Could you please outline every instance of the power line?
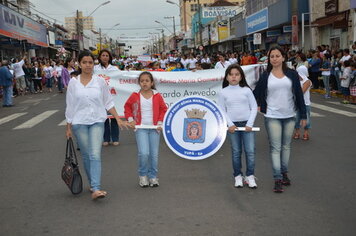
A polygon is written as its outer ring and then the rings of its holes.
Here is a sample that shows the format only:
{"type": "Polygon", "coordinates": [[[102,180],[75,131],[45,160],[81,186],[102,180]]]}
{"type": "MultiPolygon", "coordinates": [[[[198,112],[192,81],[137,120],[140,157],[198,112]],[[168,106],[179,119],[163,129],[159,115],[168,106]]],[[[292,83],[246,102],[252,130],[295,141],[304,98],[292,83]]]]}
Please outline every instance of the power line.
{"type": "Polygon", "coordinates": [[[41,12],[37,10],[31,6],[30,7],[31,9],[40,14],[47,17],[48,18],[49,18],[55,21],[55,22],[59,22],[64,23],[64,22],[49,16],[44,13],[41,12]]]}

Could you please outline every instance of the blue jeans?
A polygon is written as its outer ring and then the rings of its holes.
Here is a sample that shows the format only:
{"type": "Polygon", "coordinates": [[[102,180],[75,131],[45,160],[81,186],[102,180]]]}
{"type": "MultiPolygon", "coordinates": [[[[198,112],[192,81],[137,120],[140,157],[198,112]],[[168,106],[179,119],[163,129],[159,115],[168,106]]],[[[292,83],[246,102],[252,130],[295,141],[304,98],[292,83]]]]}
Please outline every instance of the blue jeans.
{"type": "Polygon", "coordinates": [[[52,88],[53,82],[53,77],[49,78],[46,78],[46,87],[48,88],[52,88]]]}
{"type": "Polygon", "coordinates": [[[103,137],[104,129],[104,122],[99,122],[91,125],[81,125],[79,124],[71,126],[80,148],[80,152],[83,158],[84,168],[88,178],[89,183],[93,191],[100,190],[101,180],[101,153],[103,137]]]}
{"type": "Polygon", "coordinates": [[[288,166],[290,155],[291,145],[292,136],[295,124],[295,117],[288,118],[282,119],[271,118],[265,117],[265,124],[269,140],[270,148],[270,155],[272,162],[273,176],[275,180],[282,180],[282,173],[288,173],[288,166]]]}
{"type": "MultiPolygon", "coordinates": [[[[254,132],[236,131],[233,133],[227,132],[230,139],[232,154],[233,173],[234,177],[239,175],[243,175],[241,168],[242,167],[241,163],[242,145],[243,145],[245,153],[246,161],[246,176],[254,175],[255,161],[255,136],[254,132]]],[[[246,127],[247,120],[243,122],[234,122],[235,126],[240,127],[246,127]]]]}
{"type": "Polygon", "coordinates": [[[326,95],[329,96],[330,96],[330,85],[329,81],[330,77],[331,76],[325,75],[322,76],[324,85],[326,91],[326,95]]]}
{"type": "Polygon", "coordinates": [[[63,88],[62,79],[60,75],[59,77],[57,77],[58,88],[59,92],[62,92],[63,88]]]}
{"type": "Polygon", "coordinates": [[[341,86],[340,75],[340,71],[338,70],[336,71],[334,72],[336,73],[334,73],[337,84],[337,88],[338,86],[337,90],[340,91],[341,91],[341,86]]]}
{"type": "MultiPolygon", "coordinates": [[[[310,105],[306,105],[306,110],[307,120],[306,127],[305,125],[304,129],[310,129],[311,127],[311,121],[310,117],[311,109],[310,105]]],[[[295,129],[299,129],[301,128],[300,124],[300,120],[301,121],[299,112],[296,113],[296,118],[295,129]]]]}
{"type": "Polygon", "coordinates": [[[138,151],[138,172],[139,176],[148,176],[148,178],[156,178],[158,170],[158,156],[159,150],[160,134],[154,129],[137,129],[135,133],[138,151]]]}
{"type": "Polygon", "coordinates": [[[105,125],[104,138],[104,142],[111,142],[109,141],[115,142],[119,142],[119,130],[117,122],[115,118],[108,118],[107,120],[106,118],[105,125]]]}
{"type": "Polygon", "coordinates": [[[13,93],[13,86],[11,85],[9,86],[3,86],[3,105],[13,105],[12,97],[13,93]]]}

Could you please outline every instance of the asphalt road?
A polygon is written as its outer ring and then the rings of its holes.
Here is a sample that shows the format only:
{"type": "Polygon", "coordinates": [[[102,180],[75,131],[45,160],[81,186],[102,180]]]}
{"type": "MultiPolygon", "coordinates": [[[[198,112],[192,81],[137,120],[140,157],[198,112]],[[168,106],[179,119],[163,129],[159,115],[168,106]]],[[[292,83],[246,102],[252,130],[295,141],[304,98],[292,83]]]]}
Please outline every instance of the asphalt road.
{"type": "Polygon", "coordinates": [[[107,198],[99,201],[91,201],[86,178],[84,178],[84,192],[78,196],[72,196],[60,178],[60,171],[63,164],[66,140],[63,126],[59,125],[64,119],[64,94],[52,93],[26,96],[15,99],[16,107],[0,109],[0,235],[180,235],[356,235],[356,190],[355,186],[356,172],[356,142],[356,106],[346,106],[338,103],[339,99],[324,100],[319,94],[312,94],[312,100],[317,107],[312,108],[313,113],[311,137],[310,141],[294,140],[292,146],[292,153],[290,163],[290,176],[292,180],[292,186],[288,187],[283,194],[272,193],[273,184],[271,165],[268,154],[269,150],[262,115],[257,116],[256,126],[260,126],[261,130],[256,137],[257,152],[256,159],[256,172],[258,189],[235,189],[233,183],[230,147],[228,141],[213,157],[200,161],[190,161],[177,157],[166,145],[161,137],[159,168],[160,187],[143,189],[138,186],[136,148],[135,139],[132,131],[122,131],[120,135],[121,146],[103,148],[102,159],[103,169],[102,186],[109,193],[107,198]],[[31,128],[25,122],[45,112],[50,116],[31,128]],[[18,118],[10,119],[14,114],[18,114],[18,118]]]}

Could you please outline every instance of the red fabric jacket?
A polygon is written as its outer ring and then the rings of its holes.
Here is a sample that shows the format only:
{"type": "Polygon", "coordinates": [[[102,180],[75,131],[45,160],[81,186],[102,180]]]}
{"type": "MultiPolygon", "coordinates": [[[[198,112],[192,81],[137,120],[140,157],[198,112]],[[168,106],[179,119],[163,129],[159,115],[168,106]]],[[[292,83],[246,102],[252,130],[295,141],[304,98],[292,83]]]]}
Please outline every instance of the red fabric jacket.
{"type": "MultiPolygon", "coordinates": [[[[126,102],[124,106],[124,110],[125,117],[128,121],[131,116],[133,118],[136,123],[136,125],[141,125],[141,118],[142,120],[141,112],[140,93],[138,92],[133,92],[126,102]]],[[[165,103],[161,94],[154,90],[153,91],[154,93],[152,98],[153,108],[153,124],[157,126],[158,122],[163,122],[164,116],[167,110],[167,107],[165,103]]]]}

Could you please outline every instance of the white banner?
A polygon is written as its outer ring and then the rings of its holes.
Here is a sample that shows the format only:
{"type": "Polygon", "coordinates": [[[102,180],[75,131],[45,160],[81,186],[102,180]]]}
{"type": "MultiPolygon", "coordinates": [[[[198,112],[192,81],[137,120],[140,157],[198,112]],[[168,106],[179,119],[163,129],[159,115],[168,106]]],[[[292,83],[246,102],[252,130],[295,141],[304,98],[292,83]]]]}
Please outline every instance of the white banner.
{"type": "MultiPolygon", "coordinates": [[[[177,100],[190,96],[202,96],[210,99],[216,102],[217,96],[222,87],[222,84],[225,73],[225,69],[211,69],[209,70],[200,70],[195,72],[189,71],[167,72],[151,72],[154,78],[157,90],[161,93],[168,107],[172,106],[177,100]]],[[[124,116],[124,105],[129,96],[135,91],[140,89],[137,79],[139,75],[143,71],[99,71],[96,73],[105,78],[111,88],[111,92],[114,98],[115,106],[120,116],[124,116]]],[[[255,64],[257,65],[242,66],[243,71],[244,69],[246,79],[252,90],[259,78],[260,73],[264,70],[265,65],[255,64]]]]}

